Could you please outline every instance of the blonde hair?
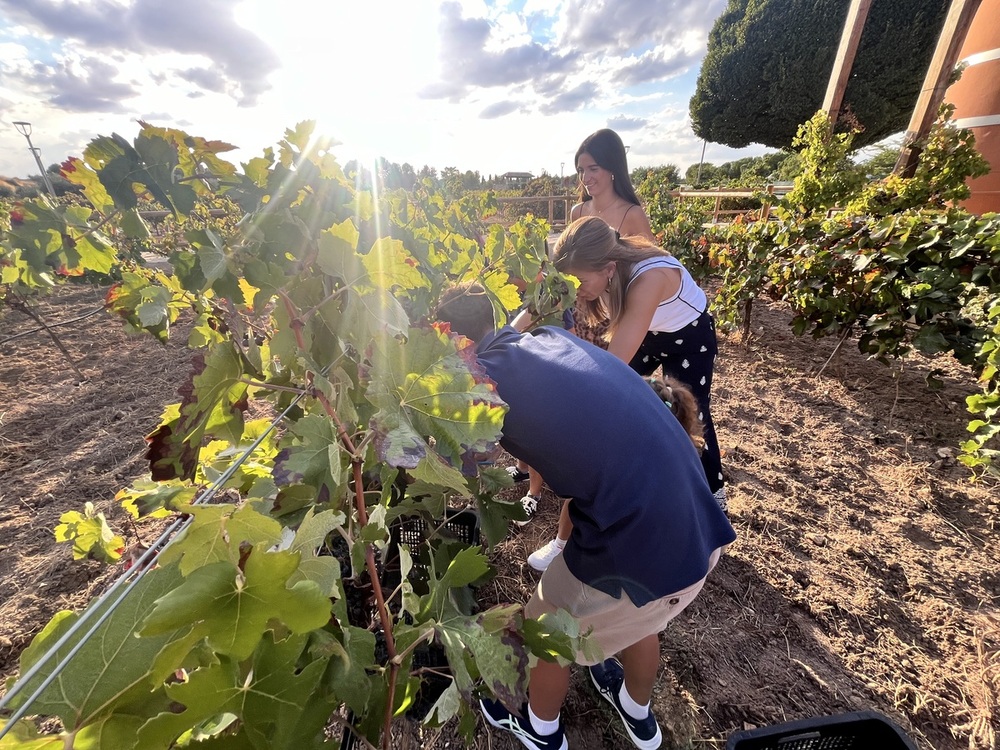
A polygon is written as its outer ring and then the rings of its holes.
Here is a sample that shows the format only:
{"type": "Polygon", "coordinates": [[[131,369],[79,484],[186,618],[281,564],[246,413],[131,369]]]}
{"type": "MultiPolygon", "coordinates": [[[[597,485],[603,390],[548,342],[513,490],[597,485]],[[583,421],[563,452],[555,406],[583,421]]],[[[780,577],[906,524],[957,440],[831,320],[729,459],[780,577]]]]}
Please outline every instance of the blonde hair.
{"type": "Polygon", "coordinates": [[[705,445],[704,432],[704,426],[699,416],[699,406],[696,398],[688,386],[675,378],[670,377],[656,378],[651,377],[646,380],[664,403],[669,407],[689,436],[699,453],[703,450],[705,445]]]}
{"type": "Polygon", "coordinates": [[[606,320],[609,324],[605,338],[610,340],[625,310],[627,286],[632,269],[636,263],[649,258],[670,256],[670,253],[640,236],[622,237],[598,216],[587,216],[572,222],[558,239],[553,254],[555,268],[562,273],[572,274],[574,270],[583,271],[600,271],[612,262],[616,262],[616,271],[609,281],[607,300],[602,296],[595,300],[583,302],[577,307],[583,314],[583,323],[594,326],[606,320]]]}

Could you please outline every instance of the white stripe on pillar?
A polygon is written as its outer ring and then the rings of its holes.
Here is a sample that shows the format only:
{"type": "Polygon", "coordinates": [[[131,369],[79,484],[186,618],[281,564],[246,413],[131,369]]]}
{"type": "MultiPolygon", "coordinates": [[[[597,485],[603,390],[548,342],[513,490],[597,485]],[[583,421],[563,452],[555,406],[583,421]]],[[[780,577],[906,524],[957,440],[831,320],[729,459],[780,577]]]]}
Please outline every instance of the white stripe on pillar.
{"type": "Polygon", "coordinates": [[[961,60],[960,63],[963,63],[970,67],[979,64],[995,60],[1000,59],[1000,48],[989,50],[973,54],[961,60]]]}
{"type": "Polygon", "coordinates": [[[963,128],[969,128],[984,127],[996,125],[1000,125],[1000,114],[963,118],[958,119],[951,122],[954,127],[963,128]]]}

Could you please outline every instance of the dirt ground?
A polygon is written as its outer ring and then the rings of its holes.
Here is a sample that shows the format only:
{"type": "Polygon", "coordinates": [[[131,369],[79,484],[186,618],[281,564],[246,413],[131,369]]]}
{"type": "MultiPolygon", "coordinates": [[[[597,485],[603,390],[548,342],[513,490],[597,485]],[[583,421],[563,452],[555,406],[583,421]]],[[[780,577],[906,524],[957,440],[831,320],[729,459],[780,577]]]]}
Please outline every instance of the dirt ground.
{"type": "MultiPolygon", "coordinates": [[[[920,748],[995,750],[1000,722],[1000,488],[971,478],[953,456],[966,422],[963,399],[974,387],[970,376],[948,360],[912,360],[896,371],[866,360],[848,345],[820,375],[835,342],[794,338],[784,311],[758,304],[748,344],[737,334],[723,335],[714,391],[715,417],[729,480],[730,516],[739,536],[696,601],[662,637],[662,666],[653,704],[670,748],[721,748],[732,731],[795,719],[862,709],[881,711],[902,726],[920,748]],[[945,370],[943,390],[928,390],[924,378],[936,366],[945,370]]],[[[130,542],[153,531],[134,527],[112,500],[117,489],[145,471],[142,436],[153,427],[187,371],[183,346],[126,336],[118,322],[102,312],[56,330],[89,380],[80,384],[44,332],[4,341],[35,326],[16,312],[5,311],[0,332],[0,679],[16,673],[18,655],[57,610],[80,607],[119,573],[92,561],[72,562],[69,548],[55,544],[52,533],[62,513],[92,501],[130,542]]],[[[498,581],[481,592],[485,604],[525,600],[536,579],[523,559],[554,532],[559,504],[547,490],[538,518],[495,550],[498,581]]],[[[571,748],[631,748],[615,717],[577,669],[564,713],[571,748]]],[[[49,322],[68,320],[101,307],[101,289],[65,288],[41,307],[49,322]]],[[[397,727],[397,747],[462,747],[452,727],[428,731],[403,723],[397,727]]],[[[481,724],[473,747],[506,750],[520,745],[481,724]]]]}

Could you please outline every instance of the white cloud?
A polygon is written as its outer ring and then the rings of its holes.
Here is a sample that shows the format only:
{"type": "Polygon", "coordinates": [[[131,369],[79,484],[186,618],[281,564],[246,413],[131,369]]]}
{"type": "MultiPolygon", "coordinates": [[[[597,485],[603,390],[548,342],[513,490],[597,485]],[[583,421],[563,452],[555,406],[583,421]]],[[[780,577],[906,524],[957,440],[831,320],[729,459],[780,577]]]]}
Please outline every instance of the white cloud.
{"type": "MultiPolygon", "coordinates": [[[[342,141],[339,158],[384,156],[394,162],[478,170],[484,174],[517,171],[570,173],[573,153],[585,135],[609,124],[628,135],[630,164],[638,158],[679,162],[700,156],[700,143],[690,131],[686,110],[695,68],[705,48],[708,29],[725,0],[708,0],[704,5],[685,0],[455,0],[441,4],[412,0],[348,3],[335,0],[27,0],[0,0],[0,118],[31,121],[46,164],[80,153],[92,136],[116,132],[133,139],[141,119],[241,146],[232,158],[243,161],[280,139],[285,129],[304,119],[316,119],[320,130],[342,141]]],[[[0,127],[0,175],[37,172],[23,138],[7,125],[0,127]]]]}

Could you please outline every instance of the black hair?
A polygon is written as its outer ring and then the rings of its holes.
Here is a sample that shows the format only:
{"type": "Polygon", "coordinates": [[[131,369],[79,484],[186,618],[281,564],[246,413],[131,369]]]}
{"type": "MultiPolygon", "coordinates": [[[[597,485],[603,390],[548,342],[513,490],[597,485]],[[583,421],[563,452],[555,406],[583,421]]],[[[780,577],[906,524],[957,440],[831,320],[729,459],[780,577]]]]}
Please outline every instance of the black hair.
{"type": "MultiPolygon", "coordinates": [[[[586,153],[602,168],[612,173],[613,177],[612,186],[617,195],[633,205],[641,205],[630,179],[625,147],[620,137],[615,131],[608,129],[601,129],[586,137],[581,144],[574,157],[574,167],[578,169],[580,156],[586,153]]],[[[580,202],[592,200],[580,180],[579,195],[580,202]]]]}
{"type": "Polygon", "coordinates": [[[443,291],[436,308],[435,315],[438,320],[449,323],[452,331],[478,342],[496,328],[493,306],[482,285],[472,282],[453,286],[443,291]]]}

